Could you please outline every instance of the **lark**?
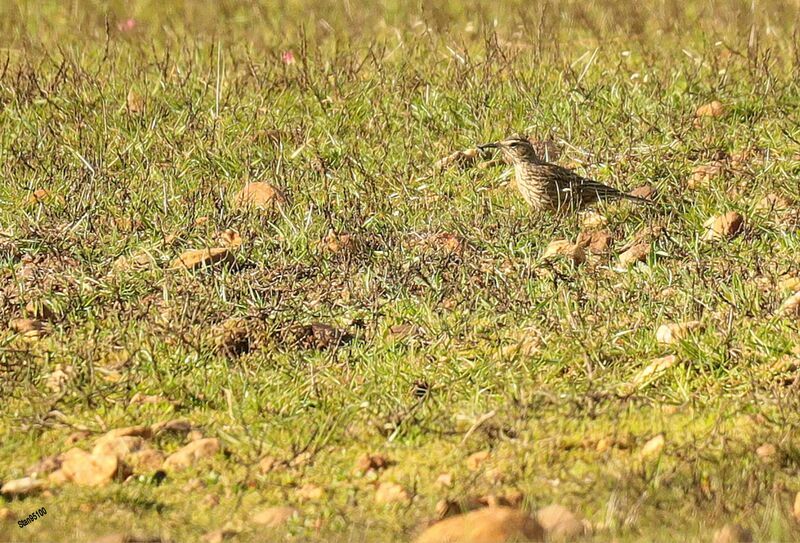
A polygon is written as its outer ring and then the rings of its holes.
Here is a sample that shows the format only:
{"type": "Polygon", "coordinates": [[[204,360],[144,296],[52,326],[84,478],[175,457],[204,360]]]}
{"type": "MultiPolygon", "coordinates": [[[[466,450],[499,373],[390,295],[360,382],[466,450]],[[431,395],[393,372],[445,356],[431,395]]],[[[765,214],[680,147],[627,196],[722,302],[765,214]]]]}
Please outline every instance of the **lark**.
{"type": "Polygon", "coordinates": [[[543,160],[539,157],[528,139],[521,136],[514,136],[509,139],[477,146],[481,150],[498,149],[508,163],[514,167],[517,186],[522,196],[529,205],[537,211],[575,212],[602,201],[628,200],[641,204],[653,205],[653,201],[628,194],[596,181],[583,177],[568,169],[543,160]]]}

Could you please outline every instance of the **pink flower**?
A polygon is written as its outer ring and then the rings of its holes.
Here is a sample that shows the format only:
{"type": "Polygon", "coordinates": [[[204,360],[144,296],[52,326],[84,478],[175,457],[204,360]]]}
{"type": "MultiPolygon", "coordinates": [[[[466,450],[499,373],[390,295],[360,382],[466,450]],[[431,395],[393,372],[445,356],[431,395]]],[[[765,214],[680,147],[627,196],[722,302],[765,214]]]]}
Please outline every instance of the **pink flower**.
{"type": "Polygon", "coordinates": [[[119,31],[126,32],[132,31],[137,25],[136,19],[130,18],[125,20],[118,23],[117,27],[119,31]]]}
{"type": "Polygon", "coordinates": [[[295,58],[293,52],[290,50],[286,51],[284,51],[281,55],[281,59],[284,63],[285,64],[290,65],[295,63],[295,58]]]}

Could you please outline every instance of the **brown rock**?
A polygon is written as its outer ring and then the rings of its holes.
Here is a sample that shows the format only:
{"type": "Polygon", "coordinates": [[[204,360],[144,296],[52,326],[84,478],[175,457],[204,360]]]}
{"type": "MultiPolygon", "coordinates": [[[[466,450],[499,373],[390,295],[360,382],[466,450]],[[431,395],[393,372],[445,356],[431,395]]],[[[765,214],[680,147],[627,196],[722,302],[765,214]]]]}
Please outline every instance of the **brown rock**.
{"type": "Polygon", "coordinates": [[[725,106],[720,102],[716,100],[698,107],[695,113],[696,117],[719,117],[725,114],[725,106]]]}
{"type": "Polygon", "coordinates": [[[474,471],[478,470],[489,457],[491,451],[485,450],[471,454],[466,460],[466,466],[470,471],[474,471]]]}
{"type": "Polygon", "coordinates": [[[800,490],[796,495],[794,500],[792,513],[796,520],[800,521],[800,490]]]}
{"type": "Polygon", "coordinates": [[[551,259],[557,257],[565,257],[569,259],[576,265],[582,264],[586,259],[584,250],[580,245],[572,243],[566,240],[554,240],[547,245],[542,257],[545,260],[551,259]]]}
{"type": "Polygon", "coordinates": [[[297,516],[299,513],[295,508],[287,506],[275,506],[260,510],[251,515],[250,520],[255,524],[271,528],[276,528],[284,525],[293,517],[297,516]]]}
{"type": "Polygon", "coordinates": [[[173,420],[156,423],[150,426],[151,431],[153,435],[156,435],[164,433],[168,433],[185,434],[189,432],[193,429],[191,422],[185,419],[175,419],[173,420]]]}
{"type": "Polygon", "coordinates": [[[731,239],[741,232],[744,224],[744,217],[740,214],[736,212],[729,212],[722,215],[709,218],[703,225],[706,231],[702,239],[708,241],[722,239],[731,239]]]}
{"type": "Polygon", "coordinates": [[[545,535],[542,526],[534,519],[524,512],[515,509],[504,507],[489,507],[468,513],[451,517],[441,521],[428,528],[416,539],[416,543],[509,543],[513,541],[529,541],[540,542],[544,541],[545,535]]]}
{"type": "Polygon", "coordinates": [[[451,473],[443,473],[438,476],[434,485],[440,488],[451,488],[453,485],[453,477],[451,473]]]}
{"type": "Polygon", "coordinates": [[[166,458],[163,469],[182,470],[192,466],[202,459],[215,455],[220,449],[220,443],[218,439],[214,438],[205,438],[191,442],[166,458]]]}
{"type": "Polygon", "coordinates": [[[630,266],[639,262],[645,262],[651,251],[651,247],[650,243],[643,242],[641,243],[636,243],[619,255],[619,260],[622,265],[626,266],[630,266]]]}
{"type": "Polygon", "coordinates": [[[317,501],[321,499],[325,496],[325,490],[321,486],[311,483],[306,483],[297,489],[297,494],[300,499],[308,501],[317,501]]]}
{"type": "Polygon", "coordinates": [[[383,482],[377,487],[375,495],[375,502],[381,504],[403,503],[407,504],[411,502],[411,497],[408,491],[402,486],[396,483],[390,482],[383,482]]]}
{"type": "Polygon", "coordinates": [[[44,203],[50,196],[50,192],[45,189],[37,189],[30,195],[27,201],[29,205],[30,204],[44,203]]]}
{"type": "Polygon", "coordinates": [[[127,456],[126,461],[139,472],[151,472],[161,469],[165,460],[164,454],[157,450],[148,448],[134,452],[127,456]]]}
{"type": "Polygon", "coordinates": [[[612,239],[610,232],[607,230],[596,231],[582,232],[577,239],[577,244],[584,248],[588,248],[591,253],[596,254],[602,254],[607,252],[610,247],[612,239]]]}
{"type": "Polygon", "coordinates": [[[37,319],[21,318],[14,318],[9,321],[9,327],[10,329],[26,338],[32,339],[36,339],[42,336],[46,330],[46,325],[41,321],[37,319]]]}
{"type": "Polygon", "coordinates": [[[237,207],[242,208],[251,206],[257,209],[269,209],[277,205],[282,205],[286,203],[287,199],[283,192],[279,189],[266,182],[253,182],[249,183],[234,196],[233,201],[237,207]]]}
{"type": "Polygon", "coordinates": [[[30,300],[25,307],[25,314],[32,318],[46,320],[44,321],[49,321],[55,318],[55,314],[51,307],[45,302],[41,300],[30,300]]]}
{"type": "Polygon", "coordinates": [[[44,481],[35,479],[31,477],[24,477],[24,478],[12,480],[5,482],[0,489],[0,494],[8,498],[17,498],[22,497],[36,493],[43,489],[44,485],[44,481]]]}
{"type": "Polygon", "coordinates": [[[230,528],[222,528],[207,533],[201,537],[201,541],[205,543],[221,543],[226,540],[231,539],[239,532],[230,528]]]}
{"type": "Polygon", "coordinates": [[[713,539],[713,543],[751,543],[753,540],[752,533],[748,530],[736,524],[727,524],[716,532],[713,539]]]}
{"type": "Polygon", "coordinates": [[[337,233],[332,230],[330,230],[322,240],[322,248],[326,251],[334,254],[341,252],[352,251],[356,245],[355,241],[352,235],[345,233],[337,233]]]}
{"type": "Polygon", "coordinates": [[[765,463],[771,463],[775,461],[778,455],[778,451],[774,444],[766,443],[760,446],[756,449],[756,453],[760,460],[765,463]]]}
{"type": "Polygon", "coordinates": [[[221,245],[230,249],[234,249],[238,248],[242,245],[243,241],[239,233],[232,229],[227,229],[219,234],[219,240],[221,245]]]}
{"type": "Polygon", "coordinates": [[[366,453],[358,458],[354,467],[354,472],[359,473],[366,473],[370,471],[376,471],[383,470],[391,464],[391,461],[381,454],[370,454],[366,453]]]}
{"type": "Polygon", "coordinates": [[[101,486],[109,483],[116,479],[122,481],[129,473],[126,466],[118,460],[117,455],[110,455],[96,456],[74,447],[62,455],[62,472],[68,479],[81,486],[101,486]]]}
{"type": "Polygon", "coordinates": [[[225,263],[229,264],[233,262],[233,257],[228,248],[210,248],[206,249],[187,250],[171,262],[170,269],[177,269],[194,270],[221,263],[225,263]]]}
{"type": "Polygon", "coordinates": [[[792,206],[792,202],[786,197],[782,195],[773,193],[769,193],[760,200],[756,205],[755,210],[762,213],[778,212],[787,210],[792,206]]]}
{"type": "Polygon", "coordinates": [[[568,509],[558,504],[552,504],[539,510],[536,516],[537,520],[546,533],[548,542],[563,541],[573,540],[582,536],[586,533],[587,527],[582,520],[568,509]]]}
{"type": "Polygon", "coordinates": [[[638,187],[629,192],[629,195],[645,199],[654,199],[657,195],[657,190],[651,185],[647,184],[638,187]]]}
{"type": "Polygon", "coordinates": [[[711,181],[725,172],[725,163],[721,161],[714,161],[709,163],[696,166],[692,171],[691,177],[687,184],[688,189],[697,189],[704,186],[707,186],[711,181]]]}
{"type": "Polygon", "coordinates": [[[261,458],[258,465],[258,469],[261,474],[267,473],[273,470],[282,463],[279,460],[273,456],[266,456],[261,458]]]}
{"type": "Polygon", "coordinates": [[[665,438],[663,434],[658,434],[645,443],[640,451],[640,456],[643,458],[652,458],[660,455],[665,445],[665,438]]]}
{"type": "Polygon", "coordinates": [[[145,446],[145,442],[141,437],[133,436],[112,437],[107,435],[98,439],[91,453],[98,456],[113,455],[122,460],[131,453],[139,451],[145,446]]]}

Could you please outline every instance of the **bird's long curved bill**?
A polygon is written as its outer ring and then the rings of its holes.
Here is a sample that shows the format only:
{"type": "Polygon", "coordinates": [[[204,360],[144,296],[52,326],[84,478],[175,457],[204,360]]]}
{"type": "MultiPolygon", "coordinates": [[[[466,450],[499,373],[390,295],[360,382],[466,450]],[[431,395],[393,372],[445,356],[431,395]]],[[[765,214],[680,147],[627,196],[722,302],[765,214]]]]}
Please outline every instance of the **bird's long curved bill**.
{"type": "Polygon", "coordinates": [[[487,149],[492,149],[497,148],[499,147],[497,143],[491,142],[492,143],[479,144],[477,147],[482,150],[487,149]]]}

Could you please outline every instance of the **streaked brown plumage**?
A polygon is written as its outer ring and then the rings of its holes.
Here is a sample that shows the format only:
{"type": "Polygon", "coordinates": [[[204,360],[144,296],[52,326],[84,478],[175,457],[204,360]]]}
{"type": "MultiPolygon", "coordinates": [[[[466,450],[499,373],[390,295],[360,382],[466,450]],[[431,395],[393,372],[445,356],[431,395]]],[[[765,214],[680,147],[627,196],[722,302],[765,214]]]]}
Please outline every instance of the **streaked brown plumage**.
{"type": "Polygon", "coordinates": [[[601,201],[610,201],[624,199],[645,204],[652,204],[652,201],[627,194],[614,188],[581,176],[566,168],[545,161],[539,158],[529,140],[518,135],[505,140],[477,146],[481,149],[499,149],[507,161],[514,166],[516,183],[522,196],[534,209],[562,212],[579,210],[601,201]]]}

